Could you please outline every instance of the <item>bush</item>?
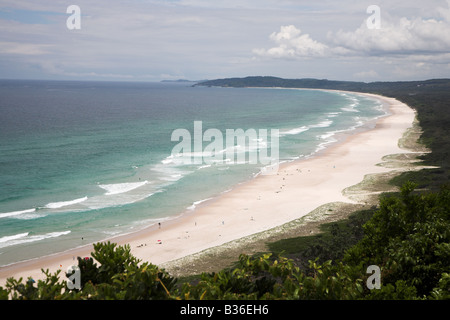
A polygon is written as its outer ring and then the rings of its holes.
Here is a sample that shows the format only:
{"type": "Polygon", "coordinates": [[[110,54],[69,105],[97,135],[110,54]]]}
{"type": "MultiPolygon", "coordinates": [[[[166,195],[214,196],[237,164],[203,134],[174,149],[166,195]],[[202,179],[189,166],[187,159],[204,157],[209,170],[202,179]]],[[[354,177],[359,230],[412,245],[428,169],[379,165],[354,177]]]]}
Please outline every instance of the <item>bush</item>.
{"type": "MultiPolygon", "coordinates": [[[[402,187],[400,196],[383,197],[380,202],[380,207],[363,227],[365,235],[357,244],[347,249],[342,260],[319,262],[319,258],[310,261],[306,270],[301,269],[290,259],[280,256],[273,258],[270,253],[257,257],[241,255],[237,267],[210,274],[204,273],[196,283],[184,283],[177,287],[177,281],[164,270],[147,262],[143,263],[132,255],[129,246],[118,246],[110,242],[94,244],[93,258],[84,259],[78,258],[82,286],[80,290],[68,290],[66,280],[59,280],[60,270],[54,274],[44,271],[47,279],[36,282],[29,278],[26,283],[12,278],[8,279],[5,288],[0,287],[0,298],[20,300],[80,299],[101,300],[113,299],[144,300],[184,299],[188,300],[247,299],[331,299],[335,300],[354,299],[450,299],[450,278],[449,274],[450,256],[450,190],[444,187],[439,193],[418,194],[414,192],[415,184],[407,183],[402,187]],[[377,265],[381,271],[382,288],[369,290],[365,282],[370,277],[366,272],[368,265],[377,265]]],[[[340,234],[338,229],[333,228],[331,233],[340,234]]]]}
{"type": "Polygon", "coordinates": [[[380,208],[369,222],[364,226],[365,236],[358,244],[348,250],[344,260],[351,265],[360,266],[373,264],[378,265],[384,270],[383,278],[384,282],[396,286],[397,281],[404,281],[404,285],[416,287],[418,297],[428,296],[438,283],[443,273],[448,272],[450,264],[450,191],[444,187],[439,193],[417,194],[413,193],[416,184],[408,183],[402,187],[400,197],[383,198],[380,203],[380,208]]]}

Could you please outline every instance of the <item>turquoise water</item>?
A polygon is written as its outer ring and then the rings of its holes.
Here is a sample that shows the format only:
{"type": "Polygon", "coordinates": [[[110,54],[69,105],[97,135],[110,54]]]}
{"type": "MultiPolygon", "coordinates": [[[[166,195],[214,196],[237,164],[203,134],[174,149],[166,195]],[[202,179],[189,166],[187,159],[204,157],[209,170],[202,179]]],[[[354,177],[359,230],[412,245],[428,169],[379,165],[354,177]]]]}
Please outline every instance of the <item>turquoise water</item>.
{"type": "MultiPolygon", "coordinates": [[[[232,161],[227,157],[227,144],[215,149],[217,156],[208,162],[193,144],[190,153],[171,153],[181,140],[172,140],[173,130],[180,129],[194,137],[194,122],[201,123],[202,134],[211,128],[225,136],[228,129],[256,130],[257,151],[265,151],[269,159],[277,140],[279,144],[277,160],[285,162],[313,155],[335,141],[338,132],[350,132],[385,114],[380,101],[356,95],[325,91],[255,88],[220,88],[192,87],[183,83],[123,83],[101,82],[4,81],[0,82],[0,266],[65,250],[91,242],[138,230],[146,226],[170,219],[192,209],[201,201],[218,195],[259,174],[268,162],[232,161]],[[265,136],[258,130],[265,130],[270,134],[265,136]]],[[[232,156],[249,151],[236,141],[232,156]]],[[[213,143],[200,134],[201,152],[213,143]]]]}

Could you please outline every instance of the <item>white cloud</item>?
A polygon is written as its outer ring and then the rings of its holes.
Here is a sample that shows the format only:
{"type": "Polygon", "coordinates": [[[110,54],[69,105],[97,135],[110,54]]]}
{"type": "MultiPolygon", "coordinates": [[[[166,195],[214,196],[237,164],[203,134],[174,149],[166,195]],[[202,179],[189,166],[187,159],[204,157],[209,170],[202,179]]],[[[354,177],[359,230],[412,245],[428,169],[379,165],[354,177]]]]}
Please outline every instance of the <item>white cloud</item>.
{"type": "MultiPolygon", "coordinates": [[[[342,28],[337,31],[329,31],[325,41],[318,41],[306,34],[302,33],[300,29],[293,25],[281,26],[280,31],[272,33],[268,38],[276,45],[268,49],[253,49],[253,53],[258,57],[274,59],[292,59],[303,60],[307,58],[347,59],[353,57],[384,57],[386,61],[396,56],[401,56],[408,59],[423,60],[424,56],[440,57],[440,61],[445,54],[450,52],[450,0],[446,0],[447,7],[438,6],[434,11],[428,10],[428,14],[433,18],[413,17],[413,18],[393,16],[382,10],[381,19],[381,27],[377,29],[369,28],[367,22],[369,15],[362,16],[361,22],[358,28],[346,32],[342,28]]],[[[354,74],[358,76],[363,74],[354,74]]]]}
{"type": "Polygon", "coordinates": [[[37,77],[70,78],[164,79],[168,77],[199,79],[234,76],[261,75],[324,77],[338,79],[364,79],[378,74],[380,79],[385,79],[401,68],[408,68],[420,78],[446,76],[450,68],[450,0],[430,0],[425,3],[418,0],[377,0],[381,10],[381,30],[367,30],[367,4],[354,0],[335,1],[277,0],[245,1],[169,0],[100,0],[96,1],[78,0],[74,4],[81,6],[82,30],[71,31],[66,28],[66,7],[73,2],[62,0],[3,0],[0,7],[0,77],[26,77],[27,72],[37,77]]]}
{"type": "Polygon", "coordinates": [[[0,41],[0,54],[21,55],[43,55],[49,53],[51,48],[53,47],[52,45],[25,43],[12,42],[0,41]]]}
{"type": "Polygon", "coordinates": [[[359,28],[354,31],[344,31],[340,30],[335,33],[331,33],[327,36],[333,44],[349,50],[357,54],[377,55],[381,53],[388,54],[409,54],[428,53],[432,54],[450,51],[450,22],[442,20],[417,18],[413,19],[403,17],[395,21],[382,20],[381,29],[369,29],[364,22],[359,28]]]}
{"type": "Polygon", "coordinates": [[[402,55],[430,55],[450,52],[450,9],[439,7],[435,11],[436,17],[427,19],[419,17],[412,18],[402,17],[390,17],[387,13],[381,15],[381,29],[370,29],[364,19],[361,24],[356,30],[349,31],[339,30],[335,32],[328,32],[326,42],[320,42],[313,39],[307,34],[303,34],[295,25],[281,26],[280,32],[273,32],[268,38],[277,45],[268,49],[254,49],[253,53],[260,57],[279,58],[334,57],[357,56],[402,55]]]}
{"type": "Polygon", "coordinates": [[[320,42],[314,40],[307,34],[301,34],[301,30],[296,28],[293,24],[286,26],[281,26],[280,31],[272,33],[269,38],[278,46],[267,49],[254,49],[253,51],[256,55],[264,57],[281,58],[316,57],[325,56],[328,47],[320,42]]]}

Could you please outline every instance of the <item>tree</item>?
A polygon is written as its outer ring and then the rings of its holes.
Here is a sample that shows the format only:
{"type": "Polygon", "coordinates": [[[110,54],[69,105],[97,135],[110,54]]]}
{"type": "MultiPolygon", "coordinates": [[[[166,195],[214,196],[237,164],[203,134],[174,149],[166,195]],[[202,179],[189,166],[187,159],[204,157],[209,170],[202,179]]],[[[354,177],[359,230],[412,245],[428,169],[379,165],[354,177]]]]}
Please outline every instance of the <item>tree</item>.
{"type": "Polygon", "coordinates": [[[413,192],[416,185],[412,183],[406,183],[401,189],[401,195],[397,197],[386,197],[380,200],[380,208],[369,222],[364,226],[365,236],[358,244],[348,250],[344,260],[351,265],[357,265],[361,268],[368,265],[373,264],[380,266],[383,271],[383,283],[392,285],[401,284],[402,289],[406,286],[414,287],[419,297],[428,296],[437,285],[444,273],[449,271],[450,263],[450,190],[444,187],[440,192],[419,194],[413,192]]]}
{"type": "MultiPolygon", "coordinates": [[[[186,282],[177,287],[177,279],[172,277],[164,270],[148,262],[143,263],[132,255],[129,245],[121,246],[109,242],[95,244],[92,258],[78,259],[80,269],[82,273],[82,288],[78,290],[68,290],[65,280],[60,280],[60,270],[54,274],[44,271],[46,278],[35,283],[30,277],[25,284],[22,279],[8,278],[5,289],[0,287],[0,299],[34,300],[41,299],[85,299],[96,300],[111,299],[144,300],[184,299],[188,300],[245,299],[329,299],[337,300],[356,299],[450,299],[450,191],[447,187],[436,193],[415,193],[415,184],[407,183],[401,189],[400,195],[382,197],[380,207],[364,226],[364,237],[355,245],[347,249],[342,260],[319,262],[319,258],[310,261],[307,270],[300,269],[291,259],[281,256],[273,257],[269,254],[253,257],[241,255],[235,268],[225,269],[215,273],[203,273],[197,282],[186,282]],[[370,290],[365,284],[369,277],[366,271],[368,265],[377,265],[381,271],[381,288],[370,290]]],[[[335,236],[341,232],[334,226],[331,230],[335,236]]]]}

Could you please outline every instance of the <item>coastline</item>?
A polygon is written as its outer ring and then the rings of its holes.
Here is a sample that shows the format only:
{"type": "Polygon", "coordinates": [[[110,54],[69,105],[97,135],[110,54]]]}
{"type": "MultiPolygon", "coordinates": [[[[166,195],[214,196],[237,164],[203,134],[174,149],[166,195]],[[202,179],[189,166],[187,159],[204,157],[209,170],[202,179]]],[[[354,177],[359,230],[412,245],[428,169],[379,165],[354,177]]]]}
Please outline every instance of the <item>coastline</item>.
{"type": "MultiPolygon", "coordinates": [[[[178,218],[162,223],[161,229],[156,225],[135,233],[108,239],[120,245],[129,244],[133,255],[144,261],[170,268],[173,262],[212,248],[216,248],[243,238],[262,233],[303,217],[324,205],[331,203],[340,203],[355,204],[359,202],[346,195],[343,191],[363,181],[366,175],[390,172],[392,168],[380,166],[384,157],[395,154],[413,152],[400,148],[398,144],[404,133],[414,124],[415,112],[410,107],[392,98],[371,94],[333,90],[336,91],[373,97],[385,103],[390,111],[389,115],[377,119],[375,127],[350,133],[344,133],[345,137],[311,158],[301,159],[280,165],[277,175],[260,175],[252,180],[237,186],[230,191],[218,197],[199,204],[195,210],[178,218]]],[[[45,278],[40,269],[49,269],[52,273],[59,269],[66,271],[68,267],[76,263],[76,256],[89,256],[94,246],[88,245],[83,247],[41,258],[15,264],[0,268],[0,286],[3,286],[7,277],[26,278],[30,276],[35,280],[45,278]]]]}

